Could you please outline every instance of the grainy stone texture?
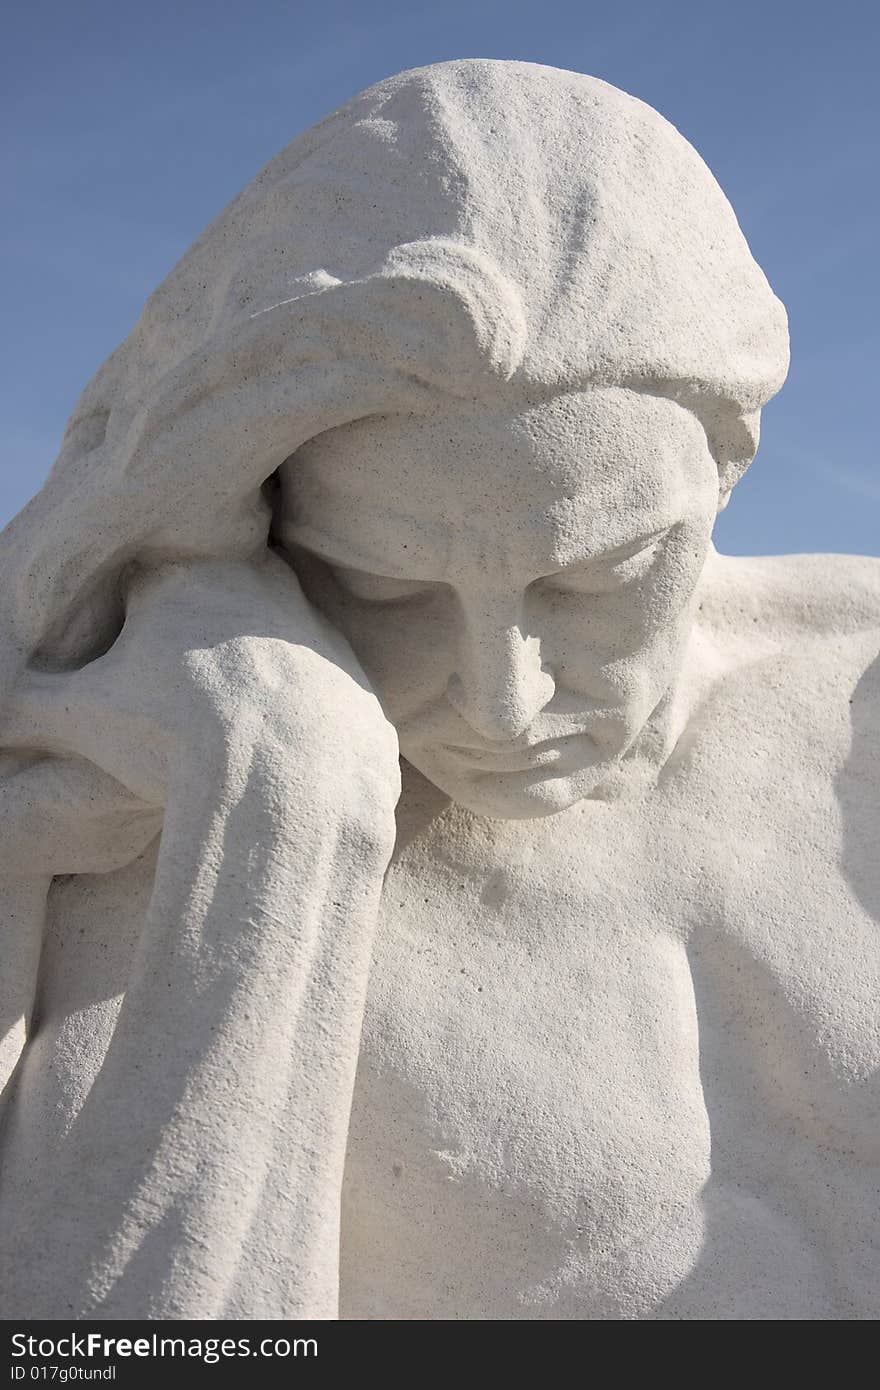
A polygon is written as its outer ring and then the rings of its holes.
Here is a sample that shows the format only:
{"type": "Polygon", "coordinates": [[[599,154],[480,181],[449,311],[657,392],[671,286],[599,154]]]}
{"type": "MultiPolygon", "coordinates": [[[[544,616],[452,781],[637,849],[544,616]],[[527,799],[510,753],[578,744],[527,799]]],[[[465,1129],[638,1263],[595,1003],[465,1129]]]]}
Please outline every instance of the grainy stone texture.
{"type": "Polygon", "coordinates": [[[710,545],[713,520],[757,448],[759,412],[787,372],[787,324],[717,184],[685,139],[648,107],[593,78],[528,64],[463,60],[404,74],[367,91],[286,148],[212,224],[150,300],[137,326],[84,392],[47,485],[3,534],[2,768],[4,1107],[0,1196],[4,1316],[457,1319],[871,1319],[880,1313],[877,795],[880,561],[847,557],[721,558],[710,545]]]}

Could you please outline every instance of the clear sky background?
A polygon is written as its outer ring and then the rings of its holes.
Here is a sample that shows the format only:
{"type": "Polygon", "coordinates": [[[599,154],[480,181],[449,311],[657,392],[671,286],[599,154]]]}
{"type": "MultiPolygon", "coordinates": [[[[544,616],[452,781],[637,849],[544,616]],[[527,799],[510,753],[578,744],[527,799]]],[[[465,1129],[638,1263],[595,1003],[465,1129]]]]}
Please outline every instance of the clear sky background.
{"type": "Polygon", "coordinates": [[[735,554],[833,550],[880,554],[880,470],[878,464],[880,194],[877,184],[880,6],[868,0],[726,0],[603,0],[444,0],[431,6],[383,0],[18,0],[5,9],[1,87],[5,137],[0,174],[4,278],[0,435],[0,526],[41,486],[77,396],[104,357],[130,330],[145,299],[211,218],[289,140],[360,89],[396,71],[458,56],[529,59],[595,74],[655,105],[696,145],[731,199],[754,253],[789,310],[794,354],[790,381],[765,413],[761,452],[715,532],[719,547],[735,554]]]}

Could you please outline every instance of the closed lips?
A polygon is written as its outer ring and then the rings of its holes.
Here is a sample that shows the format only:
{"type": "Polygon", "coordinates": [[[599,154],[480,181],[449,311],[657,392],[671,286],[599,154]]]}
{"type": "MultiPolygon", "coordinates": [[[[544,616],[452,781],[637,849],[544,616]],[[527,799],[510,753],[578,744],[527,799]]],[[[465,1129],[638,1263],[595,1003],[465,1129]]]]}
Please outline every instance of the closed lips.
{"type": "Polygon", "coordinates": [[[570,745],[587,737],[583,732],[530,745],[518,746],[509,746],[505,749],[497,747],[443,744],[444,751],[452,754],[457,759],[485,769],[500,771],[520,771],[544,764],[560,761],[570,745]]]}

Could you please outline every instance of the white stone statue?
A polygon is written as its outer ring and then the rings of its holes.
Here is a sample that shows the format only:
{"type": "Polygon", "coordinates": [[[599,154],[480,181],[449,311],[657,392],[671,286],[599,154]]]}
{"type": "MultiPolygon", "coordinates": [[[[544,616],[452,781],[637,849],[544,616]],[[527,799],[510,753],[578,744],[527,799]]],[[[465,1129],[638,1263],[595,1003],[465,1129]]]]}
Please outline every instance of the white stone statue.
{"type": "Polygon", "coordinates": [[[3,534],[4,1109],[0,1209],[4,1317],[458,1319],[874,1319],[880,1311],[877,771],[880,560],[845,557],[722,558],[711,547],[712,522],[757,448],[759,412],[787,372],[787,323],[718,186],[690,145],[652,109],[596,79],[518,62],[460,61],[409,72],[370,89],[288,146],[212,224],[150,300],[138,324],[85,390],[48,483],[3,534]]]}

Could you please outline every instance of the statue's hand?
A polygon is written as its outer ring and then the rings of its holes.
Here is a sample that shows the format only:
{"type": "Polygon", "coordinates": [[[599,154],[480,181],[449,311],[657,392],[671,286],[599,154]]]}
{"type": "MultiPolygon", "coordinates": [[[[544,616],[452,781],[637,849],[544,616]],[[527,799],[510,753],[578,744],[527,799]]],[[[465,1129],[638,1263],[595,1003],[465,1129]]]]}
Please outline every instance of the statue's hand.
{"type": "Polygon", "coordinates": [[[360,821],[387,825],[400,789],[396,734],[346,640],[307,602],[290,567],[269,552],[261,562],[181,561],[136,576],[129,591],[124,628],[109,652],[78,671],[59,674],[29,672],[13,695],[11,715],[0,735],[5,746],[29,747],[88,759],[149,805],[164,805],[174,776],[211,776],[211,767],[238,758],[244,786],[249,748],[260,746],[262,765],[275,760],[290,795],[338,809],[354,807],[360,821]]]}

